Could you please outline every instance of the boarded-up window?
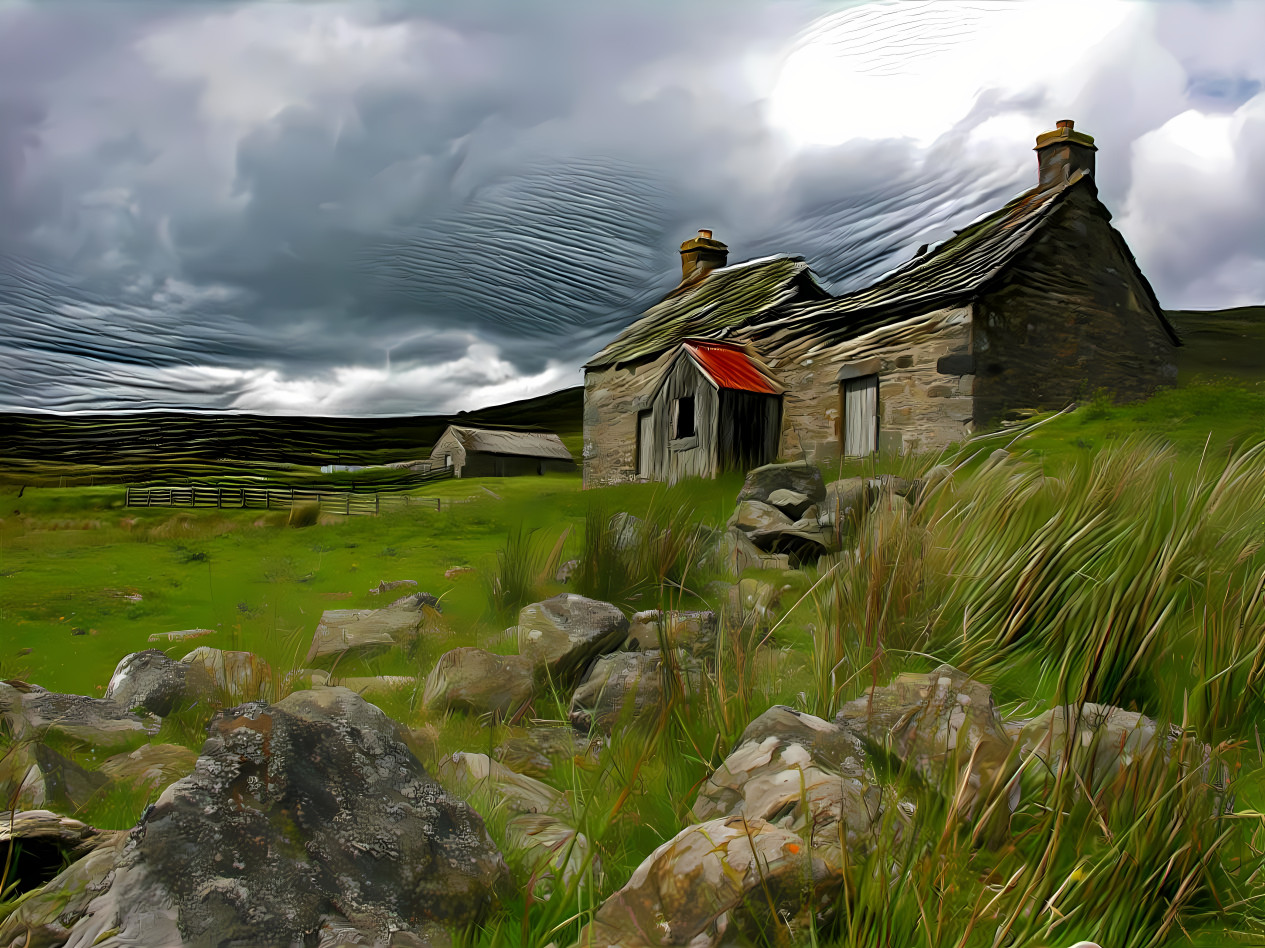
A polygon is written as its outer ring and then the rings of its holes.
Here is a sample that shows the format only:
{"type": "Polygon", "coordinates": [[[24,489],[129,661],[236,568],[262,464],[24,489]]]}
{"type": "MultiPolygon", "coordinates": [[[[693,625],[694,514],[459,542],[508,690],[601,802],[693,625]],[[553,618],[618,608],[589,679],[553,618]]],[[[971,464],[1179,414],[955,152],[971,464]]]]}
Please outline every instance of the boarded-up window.
{"type": "Polygon", "coordinates": [[[649,477],[652,472],[652,462],[654,446],[653,429],[653,412],[648,410],[639,412],[638,417],[636,467],[636,474],[640,477],[649,477]]]}
{"type": "Polygon", "coordinates": [[[842,384],[843,413],[844,417],[844,455],[852,457],[865,456],[877,451],[878,441],[878,375],[869,375],[846,380],[842,384]]]}
{"type": "Polygon", "coordinates": [[[695,400],[693,396],[687,396],[676,399],[675,406],[675,415],[674,438],[694,437],[696,433],[695,416],[695,400]]]}

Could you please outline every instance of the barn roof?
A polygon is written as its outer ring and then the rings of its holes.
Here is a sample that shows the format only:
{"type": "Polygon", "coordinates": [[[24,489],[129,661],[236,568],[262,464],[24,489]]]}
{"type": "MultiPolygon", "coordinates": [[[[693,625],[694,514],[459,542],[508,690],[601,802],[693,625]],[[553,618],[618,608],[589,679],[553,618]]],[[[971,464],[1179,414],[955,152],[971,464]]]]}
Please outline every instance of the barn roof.
{"type": "Polygon", "coordinates": [[[750,261],[713,270],[702,281],[691,287],[679,288],[649,309],[613,341],[587,363],[586,369],[633,361],[663,352],[692,337],[722,338],[731,330],[759,322],[780,306],[802,296],[823,299],[829,295],[817,282],[803,257],[780,255],[750,261]]]}
{"type": "Polygon", "coordinates": [[[705,342],[687,342],[682,347],[719,388],[775,395],[781,393],[752,358],[739,347],[705,342]]]}
{"type": "MultiPolygon", "coordinates": [[[[789,306],[781,319],[752,328],[751,337],[793,339],[810,336],[817,342],[841,341],[902,318],[966,302],[978,296],[1018,258],[1069,195],[1086,188],[1096,201],[1098,195],[1092,177],[1080,170],[1061,187],[1029,190],[962,230],[930,252],[915,257],[870,286],[832,299],[789,306]]],[[[1157,298],[1121,238],[1117,241],[1172,339],[1177,339],[1162,313],[1157,298]]],[[[1110,212],[1103,206],[1101,210],[1110,221],[1110,212]]]]}
{"type": "Polygon", "coordinates": [[[450,432],[468,452],[475,452],[565,460],[573,460],[572,456],[556,434],[549,432],[533,432],[476,428],[451,425],[440,435],[441,439],[450,432]]]}

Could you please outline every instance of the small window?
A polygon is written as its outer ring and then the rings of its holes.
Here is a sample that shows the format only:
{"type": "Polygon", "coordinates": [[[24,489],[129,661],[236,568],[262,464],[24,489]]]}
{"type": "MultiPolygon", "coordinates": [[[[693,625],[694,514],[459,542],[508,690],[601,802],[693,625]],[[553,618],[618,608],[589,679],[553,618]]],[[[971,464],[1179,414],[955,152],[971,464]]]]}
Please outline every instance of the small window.
{"type": "Polygon", "coordinates": [[[452,456],[448,453],[444,458],[445,467],[452,468],[452,456]]]}
{"type": "Polygon", "coordinates": [[[676,399],[675,423],[674,438],[680,438],[692,437],[696,435],[695,416],[695,397],[689,396],[676,399]]]}

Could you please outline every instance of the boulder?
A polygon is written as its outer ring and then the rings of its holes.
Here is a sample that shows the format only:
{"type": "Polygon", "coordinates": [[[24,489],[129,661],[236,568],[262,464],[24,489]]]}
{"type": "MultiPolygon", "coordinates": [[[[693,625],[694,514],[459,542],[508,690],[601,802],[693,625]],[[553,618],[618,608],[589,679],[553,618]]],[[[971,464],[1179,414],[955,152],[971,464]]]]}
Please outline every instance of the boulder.
{"type": "Polygon", "coordinates": [[[763,551],[753,543],[748,536],[736,527],[731,527],[722,534],[716,544],[714,555],[721,565],[734,577],[739,577],[745,569],[788,568],[790,564],[789,557],[785,554],[773,554],[763,551]]]}
{"type": "Polygon", "coordinates": [[[211,697],[214,685],[204,666],[186,664],[173,660],[160,650],[148,649],[125,656],[118,664],[105,690],[104,697],[115,702],[126,710],[140,710],[164,717],[186,703],[211,697]]]}
{"type": "Polygon", "coordinates": [[[875,497],[875,492],[871,485],[871,479],[858,476],[840,479],[832,482],[826,486],[826,498],[820,506],[821,514],[842,530],[854,529],[869,509],[875,497]]]}
{"type": "Polygon", "coordinates": [[[51,808],[65,812],[76,812],[105,789],[111,780],[108,775],[87,770],[75,762],[43,744],[20,741],[6,748],[0,758],[0,798],[5,804],[23,809],[51,808]]]}
{"type": "Polygon", "coordinates": [[[754,624],[758,627],[767,624],[774,611],[780,603],[782,591],[768,583],[756,578],[747,578],[741,580],[726,591],[726,609],[729,620],[735,624],[754,624]]]}
{"type": "Polygon", "coordinates": [[[1168,761],[1174,753],[1183,753],[1200,765],[1202,778],[1217,798],[1217,812],[1229,813],[1234,800],[1228,795],[1228,771],[1224,765],[1212,765],[1210,747],[1185,737],[1179,727],[1162,727],[1148,716],[1107,705],[1087,703],[1057,707],[1025,722],[1017,737],[1020,761],[1027,761],[1026,776],[1036,775],[1038,782],[1053,778],[1069,763],[1079,780],[1096,796],[1106,791],[1120,792],[1122,778],[1135,768],[1168,761]]]}
{"type": "MultiPolygon", "coordinates": [[[[477,814],[430,778],[403,742],[399,726],[354,693],[338,687],[294,693],[275,705],[249,703],[216,716],[193,774],[169,786],[146,813],[76,919],[58,916],[73,944],[117,948],[130,945],[199,946],[213,944],[287,945],[316,943],[399,944],[397,932],[412,933],[431,922],[458,929],[479,923],[509,886],[508,870],[477,814]]],[[[65,872],[44,888],[72,898],[65,872]]]]}
{"type": "Polygon", "coordinates": [[[129,784],[139,789],[147,789],[157,794],[170,784],[192,772],[198,756],[193,750],[180,745],[162,743],[145,745],[130,753],[118,754],[106,759],[100,766],[101,774],[119,783],[129,784]]]}
{"type": "Polygon", "coordinates": [[[640,652],[619,652],[598,658],[573,694],[568,719],[577,731],[585,734],[595,729],[608,734],[621,719],[636,719],[647,713],[656,713],[663,707],[668,695],[678,680],[688,691],[698,686],[700,675],[697,663],[689,659],[683,649],[672,653],[675,669],[665,667],[663,653],[656,649],[640,652]]]}
{"type": "Polygon", "coordinates": [[[0,714],[5,720],[13,736],[19,740],[39,740],[50,733],[96,749],[116,748],[144,741],[159,729],[161,722],[150,714],[138,715],[109,700],[53,693],[41,690],[24,693],[7,684],[0,684],[0,714]]]}
{"type": "Polygon", "coordinates": [[[815,467],[804,462],[789,462],[768,464],[750,471],[738,496],[738,501],[753,500],[768,502],[771,494],[779,490],[786,490],[805,495],[810,503],[818,504],[826,498],[825,485],[820,471],[815,467]]]}
{"type": "Polygon", "coordinates": [[[1005,791],[1011,771],[1008,759],[1011,745],[994,705],[989,686],[972,679],[951,666],[942,664],[930,673],[904,673],[885,686],[871,688],[866,695],[842,706],[834,721],[861,737],[872,752],[887,755],[909,768],[934,787],[938,788],[969,818],[981,813],[981,805],[999,799],[999,793],[1008,792],[1007,805],[993,810],[996,821],[987,830],[990,841],[996,841],[1017,801],[1017,786],[1005,791]]]}
{"type": "Polygon", "coordinates": [[[806,942],[815,926],[825,928],[833,914],[845,880],[841,869],[812,852],[798,835],[760,820],[731,817],[692,825],[659,847],[636,869],[627,884],[606,899],[580,934],[573,948],[593,948],[618,945],[622,948],[645,948],[676,945],[704,948],[738,944],[789,946],[806,942]]]}
{"type": "Polygon", "coordinates": [[[396,646],[408,646],[415,640],[422,622],[421,608],[414,605],[411,596],[383,608],[371,609],[325,610],[321,617],[304,661],[305,665],[329,666],[347,656],[361,658],[374,656],[396,646]]]}
{"type": "Polygon", "coordinates": [[[208,675],[215,692],[215,699],[224,705],[270,696],[272,687],[272,672],[267,663],[252,653],[243,651],[223,650],[202,646],[180,658],[180,663],[198,667],[208,675]]]}
{"type": "Polygon", "coordinates": [[[564,759],[587,763],[595,763],[602,745],[601,738],[579,735],[572,727],[549,727],[515,728],[495,751],[497,760],[516,772],[541,778],[554,769],[557,761],[564,759]]]}
{"type": "Polygon", "coordinates": [[[446,757],[439,765],[437,777],[486,817],[495,812],[505,819],[505,847],[511,863],[519,867],[519,883],[540,897],[547,897],[557,877],[567,886],[582,873],[591,859],[588,839],[569,825],[570,807],[565,795],[540,781],[517,773],[483,755],[459,752],[446,757]]]}
{"type": "Polygon", "coordinates": [[[770,493],[767,502],[781,511],[792,520],[796,520],[805,515],[806,511],[817,504],[808,494],[782,488],[770,493]]]}
{"type": "Polygon", "coordinates": [[[436,711],[458,710],[478,715],[488,714],[497,719],[513,717],[530,703],[534,690],[534,667],[531,660],[522,656],[502,656],[475,647],[462,647],[443,653],[424,683],[422,702],[426,708],[436,711]]]}
{"type": "Polygon", "coordinates": [[[517,634],[519,653],[531,660],[541,674],[545,675],[553,682],[566,684],[575,680],[593,658],[619,648],[624,642],[628,629],[628,621],[616,606],[574,594],[564,593],[547,600],[529,605],[520,610],[517,634]]]}
{"type": "Polygon", "coordinates": [[[666,648],[682,648],[694,656],[701,656],[713,651],[717,637],[719,624],[718,615],[712,611],[649,610],[634,614],[630,619],[628,636],[624,644],[625,649],[632,651],[666,648]]]}
{"type": "Polygon", "coordinates": [[[861,851],[873,841],[882,813],[882,792],[868,767],[864,743],[847,729],[811,715],[776,705],[754,720],[743,733],[732,752],[702,786],[691,811],[699,822],[730,815],[763,819],[812,841],[813,846],[861,851]]]}
{"type": "Polygon", "coordinates": [[[773,535],[790,526],[794,521],[775,506],[763,501],[748,499],[739,502],[735,511],[728,522],[727,526],[738,530],[747,535],[761,550],[766,547],[758,541],[773,535]]]}

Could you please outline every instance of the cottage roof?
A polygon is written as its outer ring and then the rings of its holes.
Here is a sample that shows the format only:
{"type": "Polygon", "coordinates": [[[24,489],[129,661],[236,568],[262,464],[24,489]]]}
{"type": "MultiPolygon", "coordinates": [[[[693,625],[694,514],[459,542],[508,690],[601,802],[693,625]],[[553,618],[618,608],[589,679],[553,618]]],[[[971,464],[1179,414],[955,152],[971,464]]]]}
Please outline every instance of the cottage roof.
{"type": "MultiPolygon", "coordinates": [[[[1087,190],[1096,201],[1098,195],[1091,175],[1079,170],[1060,187],[1029,190],[962,230],[936,248],[905,263],[871,286],[823,302],[808,302],[788,307],[783,318],[753,328],[751,337],[793,339],[811,334],[816,343],[841,341],[902,318],[966,302],[978,296],[1014,262],[1052,218],[1055,210],[1077,190],[1087,190]]],[[[1117,244],[1131,266],[1170,337],[1177,343],[1176,334],[1165,318],[1151,288],[1121,237],[1113,231],[1117,244]]],[[[1099,204],[1102,213],[1110,220],[1110,212],[1099,204]]]]}
{"type": "Polygon", "coordinates": [[[763,394],[779,394],[781,390],[775,385],[752,357],[742,349],[736,346],[702,342],[687,342],[682,347],[717,386],[723,389],[746,391],[763,394]]]}
{"type": "Polygon", "coordinates": [[[468,452],[475,452],[565,460],[573,460],[572,456],[556,434],[549,432],[537,432],[485,429],[452,425],[445,430],[440,439],[451,433],[468,452]]]}
{"type": "Polygon", "coordinates": [[[779,255],[745,262],[713,270],[700,282],[692,286],[678,287],[663,300],[650,308],[626,330],[587,363],[586,369],[637,360],[663,352],[692,337],[723,338],[730,330],[760,322],[779,306],[799,298],[824,299],[829,295],[817,282],[802,256],[779,255]]]}

